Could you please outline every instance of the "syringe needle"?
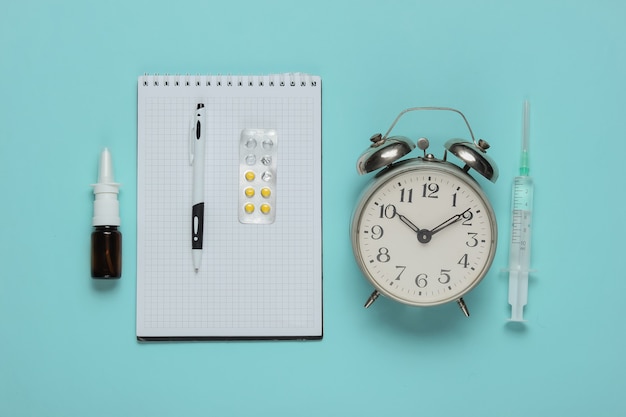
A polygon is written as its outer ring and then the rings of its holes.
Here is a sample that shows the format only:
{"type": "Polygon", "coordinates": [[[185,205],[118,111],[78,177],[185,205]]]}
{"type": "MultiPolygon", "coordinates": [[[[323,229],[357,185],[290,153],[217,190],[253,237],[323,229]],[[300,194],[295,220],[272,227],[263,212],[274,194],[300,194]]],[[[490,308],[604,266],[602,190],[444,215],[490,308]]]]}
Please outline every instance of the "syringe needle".
{"type": "Polygon", "coordinates": [[[522,149],[526,151],[528,151],[529,147],[529,117],[530,105],[528,100],[524,100],[523,117],[523,145],[522,149]]]}
{"type": "Polygon", "coordinates": [[[529,121],[530,105],[528,100],[525,100],[523,107],[523,118],[522,141],[522,145],[520,163],[520,175],[525,176],[529,175],[529,121]]]}

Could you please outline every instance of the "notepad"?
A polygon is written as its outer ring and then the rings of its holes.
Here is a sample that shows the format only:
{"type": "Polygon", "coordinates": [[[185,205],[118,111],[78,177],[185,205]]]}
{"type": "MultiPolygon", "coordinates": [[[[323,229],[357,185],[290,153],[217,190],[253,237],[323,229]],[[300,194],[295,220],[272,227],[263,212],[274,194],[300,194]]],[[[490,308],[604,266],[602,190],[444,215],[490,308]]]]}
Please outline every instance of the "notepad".
{"type": "Polygon", "coordinates": [[[138,77],[137,291],[136,334],[140,341],[190,339],[320,339],[323,333],[322,302],[321,77],[295,73],[261,76],[183,76],[149,75],[138,77]],[[206,110],[206,135],[204,182],[205,209],[201,266],[196,273],[192,263],[191,240],[192,167],[190,163],[190,135],[194,112],[200,102],[206,110]]]}

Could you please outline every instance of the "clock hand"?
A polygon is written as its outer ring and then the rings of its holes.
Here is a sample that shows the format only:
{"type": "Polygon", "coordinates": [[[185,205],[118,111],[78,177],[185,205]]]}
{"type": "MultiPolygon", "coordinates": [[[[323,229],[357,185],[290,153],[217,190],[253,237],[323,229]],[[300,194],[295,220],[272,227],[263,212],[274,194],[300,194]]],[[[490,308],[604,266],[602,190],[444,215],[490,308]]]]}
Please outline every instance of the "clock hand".
{"type": "Polygon", "coordinates": [[[415,232],[418,233],[420,232],[420,229],[414,224],[405,216],[398,213],[398,216],[403,223],[405,224],[415,232]]]}
{"type": "Polygon", "coordinates": [[[428,243],[431,239],[432,232],[426,229],[420,229],[405,216],[401,214],[397,213],[397,214],[401,221],[405,224],[415,232],[416,232],[418,241],[422,243],[428,243]]]}
{"type": "Polygon", "coordinates": [[[451,225],[460,220],[471,208],[467,209],[461,213],[453,216],[434,228],[429,232],[432,234],[434,234],[440,231],[446,227],[451,225]]]}

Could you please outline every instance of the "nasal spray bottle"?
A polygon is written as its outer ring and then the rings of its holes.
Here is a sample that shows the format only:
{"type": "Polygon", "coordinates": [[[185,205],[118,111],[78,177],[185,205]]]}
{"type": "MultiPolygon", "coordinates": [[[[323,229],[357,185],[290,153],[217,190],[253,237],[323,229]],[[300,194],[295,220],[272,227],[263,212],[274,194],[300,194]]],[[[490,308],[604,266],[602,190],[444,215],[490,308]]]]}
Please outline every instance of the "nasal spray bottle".
{"type": "Polygon", "coordinates": [[[121,277],[122,263],[122,236],[118,229],[120,224],[118,194],[120,185],[114,181],[111,154],[106,147],[102,152],[100,158],[98,182],[93,184],[95,197],[94,206],[94,213],[92,223],[94,227],[91,237],[91,272],[92,278],[103,279],[117,279],[121,277]]]}

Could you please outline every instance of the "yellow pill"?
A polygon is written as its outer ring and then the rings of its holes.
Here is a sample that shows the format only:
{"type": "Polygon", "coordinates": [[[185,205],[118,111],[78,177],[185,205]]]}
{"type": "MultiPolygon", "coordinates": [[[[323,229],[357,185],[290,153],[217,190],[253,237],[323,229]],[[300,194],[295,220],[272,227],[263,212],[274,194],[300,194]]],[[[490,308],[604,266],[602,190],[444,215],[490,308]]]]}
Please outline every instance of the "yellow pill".
{"type": "Polygon", "coordinates": [[[271,208],[269,204],[262,204],[260,208],[260,209],[263,214],[268,214],[270,212],[271,208]]]}
{"type": "Polygon", "coordinates": [[[249,187],[245,189],[245,195],[250,198],[254,196],[255,194],[255,190],[253,189],[255,188],[249,187]]]}
{"type": "Polygon", "coordinates": [[[250,182],[254,180],[255,178],[255,176],[254,172],[250,171],[247,171],[245,174],[245,176],[246,180],[250,182]]]}
{"type": "Polygon", "coordinates": [[[250,203],[249,203],[244,206],[244,210],[249,214],[254,212],[255,208],[254,204],[250,203]]]}
{"type": "Polygon", "coordinates": [[[271,190],[269,188],[265,187],[261,189],[261,195],[265,198],[269,198],[271,194],[271,190]]]}

